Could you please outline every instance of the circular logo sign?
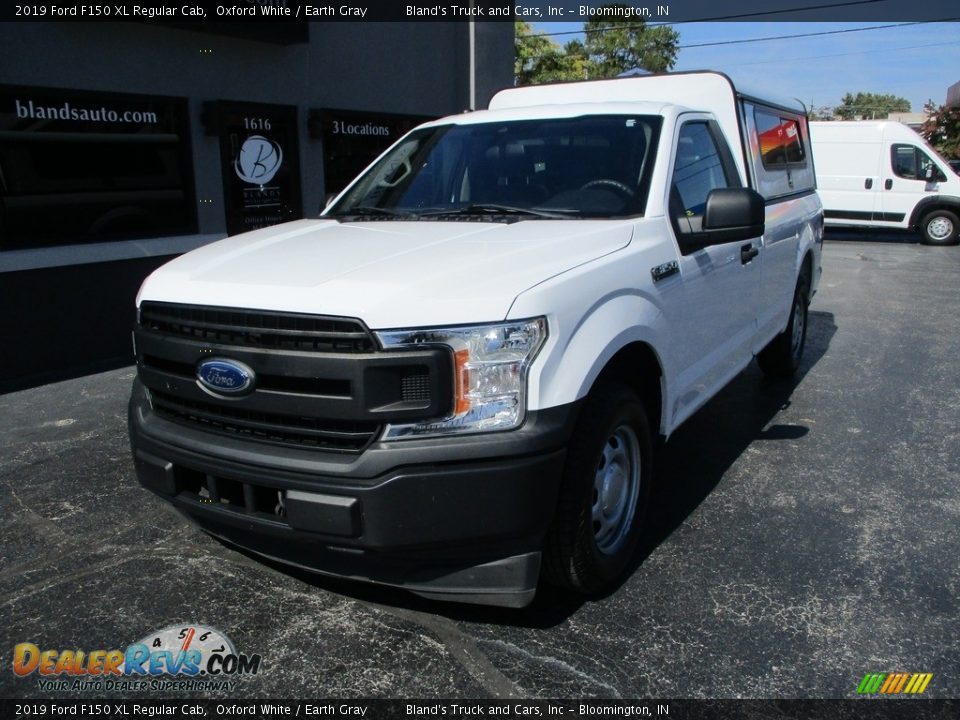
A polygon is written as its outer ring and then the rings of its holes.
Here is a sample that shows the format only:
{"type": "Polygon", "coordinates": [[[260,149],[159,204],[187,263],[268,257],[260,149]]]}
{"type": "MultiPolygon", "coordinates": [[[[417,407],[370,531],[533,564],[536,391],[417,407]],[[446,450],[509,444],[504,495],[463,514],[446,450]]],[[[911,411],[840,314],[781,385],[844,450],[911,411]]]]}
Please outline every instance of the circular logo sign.
{"type": "Polygon", "coordinates": [[[218,395],[239,395],[247,393],[253,389],[255,378],[255,373],[250,367],[238,361],[223,359],[210,359],[199,364],[197,370],[197,377],[201,387],[218,395]]]}
{"type": "Polygon", "coordinates": [[[245,182],[256,185],[263,185],[271,181],[280,168],[283,156],[281,147],[276,143],[263,136],[253,135],[245,140],[234,163],[235,171],[239,178],[245,182]]]}

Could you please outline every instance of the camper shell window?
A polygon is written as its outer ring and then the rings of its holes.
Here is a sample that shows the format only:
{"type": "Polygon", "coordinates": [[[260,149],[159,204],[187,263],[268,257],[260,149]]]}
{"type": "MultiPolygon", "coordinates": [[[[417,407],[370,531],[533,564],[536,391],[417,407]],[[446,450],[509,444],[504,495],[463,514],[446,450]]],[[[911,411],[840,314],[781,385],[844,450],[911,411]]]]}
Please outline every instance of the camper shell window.
{"type": "Polygon", "coordinates": [[[804,164],[807,159],[802,142],[799,122],[795,119],[773,114],[764,110],[756,109],[754,114],[759,144],[760,155],[764,168],[775,169],[789,165],[804,164]]]}
{"type": "Polygon", "coordinates": [[[745,98],[741,118],[745,125],[749,138],[752,171],[757,190],[769,201],[812,192],[816,187],[813,165],[809,152],[809,135],[806,116],[801,112],[793,113],[785,108],[766,106],[745,98]]]}

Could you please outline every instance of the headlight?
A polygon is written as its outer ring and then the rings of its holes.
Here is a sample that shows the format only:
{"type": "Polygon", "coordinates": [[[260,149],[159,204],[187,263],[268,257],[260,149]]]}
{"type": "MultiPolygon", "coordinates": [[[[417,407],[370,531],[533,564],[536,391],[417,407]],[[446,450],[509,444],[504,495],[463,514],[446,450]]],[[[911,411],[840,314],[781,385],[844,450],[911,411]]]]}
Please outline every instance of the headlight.
{"type": "Polygon", "coordinates": [[[386,440],[448,434],[498,431],[516,428],[523,422],[526,408],[526,386],[529,366],[547,337],[547,327],[545,318],[477,326],[431,329],[418,329],[378,332],[377,336],[384,348],[442,344],[452,348],[454,361],[454,407],[451,415],[439,420],[412,424],[388,425],[383,436],[386,440]]]}

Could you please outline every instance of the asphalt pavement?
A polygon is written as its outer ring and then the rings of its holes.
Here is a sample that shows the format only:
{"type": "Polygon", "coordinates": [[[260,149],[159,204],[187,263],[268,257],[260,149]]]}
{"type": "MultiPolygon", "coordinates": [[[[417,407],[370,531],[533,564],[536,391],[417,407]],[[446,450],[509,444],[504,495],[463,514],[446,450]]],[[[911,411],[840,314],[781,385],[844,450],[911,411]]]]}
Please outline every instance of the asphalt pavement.
{"type": "Polygon", "coordinates": [[[398,591],[284,571],[245,556],[198,531],[135,482],[124,414],[134,370],[129,368],[0,396],[0,651],[6,658],[0,677],[1,697],[69,697],[72,691],[43,690],[35,673],[22,679],[9,670],[14,645],[30,641],[42,649],[118,649],[167,626],[196,623],[222,630],[241,652],[261,654],[262,666],[230,690],[205,694],[224,697],[597,698],[852,698],[866,672],[932,672],[926,697],[960,697],[960,293],[960,250],[899,242],[857,242],[849,235],[825,245],[821,288],[811,307],[807,352],[799,379],[788,384],[768,381],[753,364],[676,433],[664,449],[641,552],[630,575],[608,596],[583,601],[544,589],[530,608],[516,611],[429,602],[398,591]]]}

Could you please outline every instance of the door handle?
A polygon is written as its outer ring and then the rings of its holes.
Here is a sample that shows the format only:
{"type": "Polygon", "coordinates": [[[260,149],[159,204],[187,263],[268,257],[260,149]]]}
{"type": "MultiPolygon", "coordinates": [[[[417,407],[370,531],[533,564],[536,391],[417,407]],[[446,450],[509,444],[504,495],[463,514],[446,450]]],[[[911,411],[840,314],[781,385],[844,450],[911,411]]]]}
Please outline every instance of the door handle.
{"type": "Polygon", "coordinates": [[[748,264],[755,257],[759,255],[759,249],[750,244],[748,244],[741,247],[741,251],[740,255],[742,264],[748,264]]]}
{"type": "Polygon", "coordinates": [[[864,184],[865,189],[872,189],[873,185],[873,179],[871,178],[866,178],[864,184]]]}
{"type": "Polygon", "coordinates": [[[886,190],[891,190],[893,185],[893,183],[892,179],[887,179],[885,182],[884,186],[886,190]]]}

